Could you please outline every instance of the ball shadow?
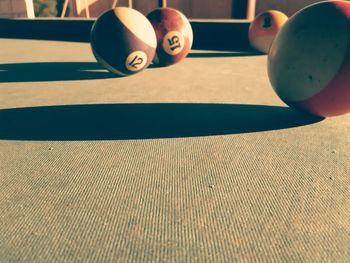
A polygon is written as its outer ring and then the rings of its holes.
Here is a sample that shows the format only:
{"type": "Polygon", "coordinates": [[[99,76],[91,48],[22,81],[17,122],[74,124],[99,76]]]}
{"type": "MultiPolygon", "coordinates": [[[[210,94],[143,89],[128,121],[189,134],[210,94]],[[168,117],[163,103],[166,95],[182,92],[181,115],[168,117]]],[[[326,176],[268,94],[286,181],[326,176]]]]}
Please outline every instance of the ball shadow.
{"type": "Polygon", "coordinates": [[[9,82],[31,82],[54,81],[83,80],[96,79],[115,78],[116,76],[103,68],[96,62],[35,62],[31,63],[22,63],[4,64],[0,64],[0,83],[9,82]]]}
{"type": "Polygon", "coordinates": [[[255,105],[223,104],[109,104],[53,106],[6,109],[0,110],[0,140],[113,140],[146,139],[188,137],[220,135],[246,133],[290,128],[319,122],[323,119],[307,115],[286,107],[255,105]]]}
{"type": "MultiPolygon", "coordinates": [[[[186,57],[186,59],[201,58],[214,58],[233,57],[242,57],[255,56],[266,55],[266,54],[256,51],[239,52],[239,51],[205,51],[201,52],[190,52],[186,57]]],[[[153,69],[161,68],[166,67],[170,67],[168,66],[161,66],[157,64],[153,63],[151,64],[150,64],[148,68],[153,69]]]]}

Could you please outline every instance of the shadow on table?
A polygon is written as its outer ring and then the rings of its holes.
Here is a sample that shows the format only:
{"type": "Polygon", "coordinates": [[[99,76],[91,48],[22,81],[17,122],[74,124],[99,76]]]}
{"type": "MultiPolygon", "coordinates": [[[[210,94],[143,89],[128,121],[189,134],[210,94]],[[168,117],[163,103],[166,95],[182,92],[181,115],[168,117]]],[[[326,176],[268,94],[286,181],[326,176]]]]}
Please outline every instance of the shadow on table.
{"type": "Polygon", "coordinates": [[[321,121],[322,119],[303,114],[287,107],[252,105],[218,104],[99,104],[97,105],[84,105],[52,106],[8,109],[0,110],[0,139],[5,140],[117,140],[140,139],[171,138],[234,134],[283,129],[306,125],[321,121]]]}
{"type": "MultiPolygon", "coordinates": [[[[0,64],[0,83],[17,82],[34,82],[57,81],[84,80],[98,79],[117,78],[118,76],[109,72],[105,69],[97,62],[34,62],[30,63],[20,63],[0,64]]],[[[188,54],[188,58],[210,58],[227,57],[250,56],[261,55],[261,53],[249,52],[197,52],[188,54]]],[[[158,66],[151,64],[148,68],[158,68],[158,66]]]]}
{"type": "Polygon", "coordinates": [[[80,80],[115,78],[116,76],[103,68],[96,62],[35,62],[31,63],[0,64],[0,82],[34,82],[47,81],[80,80]]]}

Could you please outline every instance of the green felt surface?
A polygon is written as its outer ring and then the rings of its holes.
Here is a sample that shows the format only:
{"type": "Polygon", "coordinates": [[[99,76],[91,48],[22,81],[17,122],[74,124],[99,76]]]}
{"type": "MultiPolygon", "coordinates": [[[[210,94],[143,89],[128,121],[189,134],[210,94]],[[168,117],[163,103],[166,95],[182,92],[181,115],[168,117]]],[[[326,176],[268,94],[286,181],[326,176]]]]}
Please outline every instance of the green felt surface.
{"type": "Polygon", "coordinates": [[[348,262],[350,258],[350,115],[322,120],[308,117],[285,106],[278,98],[270,86],[266,72],[266,56],[251,56],[235,53],[204,51],[191,53],[182,63],[166,68],[150,68],[137,75],[125,78],[114,78],[96,63],[87,43],[0,39],[0,262],[232,262],[236,261],[297,262],[348,262]]]}

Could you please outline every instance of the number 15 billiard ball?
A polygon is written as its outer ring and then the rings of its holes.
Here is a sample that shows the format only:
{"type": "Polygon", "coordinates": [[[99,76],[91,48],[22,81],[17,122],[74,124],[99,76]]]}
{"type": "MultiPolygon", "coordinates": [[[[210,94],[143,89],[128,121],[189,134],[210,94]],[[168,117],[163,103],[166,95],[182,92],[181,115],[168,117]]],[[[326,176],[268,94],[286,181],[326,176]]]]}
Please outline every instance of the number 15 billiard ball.
{"type": "Polygon", "coordinates": [[[193,40],[193,34],[191,26],[187,18],[179,11],[175,9],[169,8],[160,8],[154,10],[150,13],[147,16],[153,27],[155,31],[157,39],[157,48],[155,57],[153,62],[161,66],[168,66],[176,63],[180,61],[185,58],[190,51],[192,46],[193,40]]]}

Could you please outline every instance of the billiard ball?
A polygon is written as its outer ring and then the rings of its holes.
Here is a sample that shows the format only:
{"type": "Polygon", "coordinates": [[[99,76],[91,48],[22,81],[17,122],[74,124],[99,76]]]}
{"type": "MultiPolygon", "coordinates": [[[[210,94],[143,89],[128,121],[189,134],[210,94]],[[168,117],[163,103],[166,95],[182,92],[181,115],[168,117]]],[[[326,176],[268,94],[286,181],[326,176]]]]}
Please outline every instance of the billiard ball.
{"type": "Polygon", "coordinates": [[[139,12],[133,9],[125,7],[118,7],[107,11],[97,18],[91,30],[91,47],[94,55],[99,63],[111,72],[121,76],[131,75],[141,71],[151,63],[154,57],[157,43],[154,29],[146,17],[139,12]]]}
{"type": "Polygon", "coordinates": [[[251,46],[255,49],[263,53],[267,54],[270,48],[272,42],[277,33],[288,19],[288,17],[283,13],[279,11],[275,10],[268,10],[257,15],[250,25],[248,33],[249,41],[251,46]]]}
{"type": "Polygon", "coordinates": [[[169,8],[158,8],[149,13],[147,17],[153,26],[156,33],[157,41],[157,48],[154,63],[163,66],[168,66],[176,63],[180,61],[185,58],[191,49],[193,41],[193,34],[191,26],[187,18],[179,11],[175,9],[169,8]]]}
{"type": "Polygon", "coordinates": [[[271,83],[278,96],[288,105],[315,115],[326,117],[345,114],[350,112],[350,2],[344,1],[327,1],[311,5],[298,12],[289,19],[277,35],[271,46],[268,58],[268,75],[271,83]]]}

